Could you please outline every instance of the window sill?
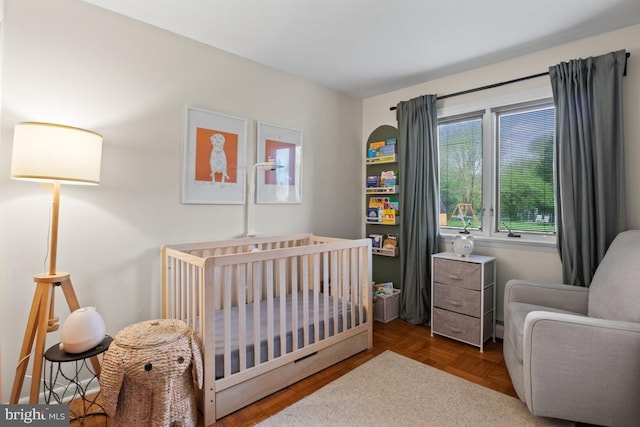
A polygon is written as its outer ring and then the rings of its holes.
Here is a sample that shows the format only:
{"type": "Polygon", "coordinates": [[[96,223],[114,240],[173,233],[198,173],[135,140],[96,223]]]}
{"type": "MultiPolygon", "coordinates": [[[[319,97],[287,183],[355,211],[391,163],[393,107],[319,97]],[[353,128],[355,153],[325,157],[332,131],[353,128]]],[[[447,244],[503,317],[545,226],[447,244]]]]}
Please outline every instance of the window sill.
{"type": "MultiPolygon", "coordinates": [[[[533,236],[524,234],[519,238],[513,238],[507,237],[505,232],[504,237],[499,235],[489,237],[488,236],[471,233],[474,239],[474,245],[477,247],[488,247],[524,249],[533,251],[546,252],[557,252],[557,240],[556,236],[533,236]]],[[[450,246],[456,236],[461,234],[448,231],[441,231],[440,238],[440,243],[450,246]]]]}

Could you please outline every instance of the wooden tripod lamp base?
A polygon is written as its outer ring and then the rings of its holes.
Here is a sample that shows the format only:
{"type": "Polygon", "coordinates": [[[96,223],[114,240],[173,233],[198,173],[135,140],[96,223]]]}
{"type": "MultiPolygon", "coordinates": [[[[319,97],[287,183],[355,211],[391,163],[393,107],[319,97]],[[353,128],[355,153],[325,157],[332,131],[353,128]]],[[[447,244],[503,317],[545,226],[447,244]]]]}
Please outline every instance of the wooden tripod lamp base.
{"type": "MultiPolygon", "coordinates": [[[[17,404],[19,399],[24,381],[28,363],[32,353],[34,354],[30,393],[30,404],[37,404],[39,399],[40,385],[42,377],[43,358],[47,333],[58,329],[58,318],[51,318],[54,312],[55,287],[61,287],[70,311],[74,311],[80,307],[71,281],[69,273],[62,272],[53,274],[43,274],[34,276],[36,288],[21,349],[10,399],[10,404],[17,404]]],[[[91,357],[91,363],[98,377],[100,373],[100,365],[97,357],[91,357]]]]}

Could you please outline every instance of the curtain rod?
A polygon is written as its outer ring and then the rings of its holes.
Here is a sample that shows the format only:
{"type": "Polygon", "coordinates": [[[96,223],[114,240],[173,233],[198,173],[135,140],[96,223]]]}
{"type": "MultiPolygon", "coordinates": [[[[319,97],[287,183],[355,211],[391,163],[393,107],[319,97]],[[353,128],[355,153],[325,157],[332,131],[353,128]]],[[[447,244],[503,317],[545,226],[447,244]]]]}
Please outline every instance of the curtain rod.
{"type": "MultiPolygon", "coordinates": [[[[466,90],[444,95],[439,96],[435,99],[439,100],[462,95],[502,86],[547,75],[549,75],[549,71],[518,78],[510,80],[483,86],[466,90]]],[[[626,52],[625,65],[623,75],[626,76],[627,70],[627,60],[630,56],[630,52],[626,52]]],[[[392,111],[396,110],[397,106],[393,106],[389,108],[392,111]]]]}

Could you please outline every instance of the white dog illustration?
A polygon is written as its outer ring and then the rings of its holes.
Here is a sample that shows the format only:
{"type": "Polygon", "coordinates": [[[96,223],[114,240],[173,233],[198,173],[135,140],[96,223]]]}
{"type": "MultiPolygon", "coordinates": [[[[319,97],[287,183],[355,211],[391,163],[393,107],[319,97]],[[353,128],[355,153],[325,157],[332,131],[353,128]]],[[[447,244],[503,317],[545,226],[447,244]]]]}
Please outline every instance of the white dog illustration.
{"type": "Polygon", "coordinates": [[[227,172],[227,159],[224,150],[225,139],[223,135],[218,133],[216,133],[211,136],[212,151],[210,157],[210,163],[212,183],[216,182],[214,174],[219,173],[222,175],[221,182],[224,183],[225,179],[229,179],[227,172]]]}

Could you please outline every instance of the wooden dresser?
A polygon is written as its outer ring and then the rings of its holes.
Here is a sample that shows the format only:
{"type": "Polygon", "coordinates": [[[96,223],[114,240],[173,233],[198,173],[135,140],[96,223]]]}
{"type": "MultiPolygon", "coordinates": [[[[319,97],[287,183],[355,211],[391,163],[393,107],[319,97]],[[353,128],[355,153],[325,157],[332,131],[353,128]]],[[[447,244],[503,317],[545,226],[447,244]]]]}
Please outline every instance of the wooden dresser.
{"type": "Polygon", "coordinates": [[[432,255],[432,284],[431,335],[436,334],[444,336],[479,347],[482,353],[485,341],[491,337],[495,340],[495,307],[496,257],[476,255],[462,257],[449,252],[432,255]]]}

